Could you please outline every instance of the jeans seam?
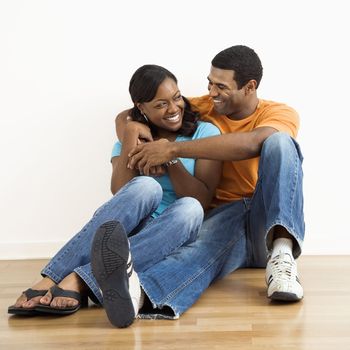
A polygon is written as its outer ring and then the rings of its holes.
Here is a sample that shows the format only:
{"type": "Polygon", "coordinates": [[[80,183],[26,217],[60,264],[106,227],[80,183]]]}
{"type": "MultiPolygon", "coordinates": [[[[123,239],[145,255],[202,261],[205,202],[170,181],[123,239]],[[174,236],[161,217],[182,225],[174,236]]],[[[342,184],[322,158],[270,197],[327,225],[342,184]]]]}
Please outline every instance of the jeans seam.
{"type": "Polygon", "coordinates": [[[61,282],[62,281],[64,277],[62,279],[62,277],[57,275],[48,267],[46,267],[46,268],[42,270],[41,275],[47,277],[48,277],[52,280],[57,284],[61,282]]]}
{"type": "MultiPolygon", "coordinates": [[[[295,154],[294,165],[294,172],[292,188],[290,200],[290,217],[293,217],[292,214],[293,207],[292,204],[294,202],[296,190],[297,174],[298,174],[297,167],[298,158],[296,150],[295,149],[296,156],[295,154]]],[[[294,232],[294,221],[292,222],[293,230],[294,232]]],[[[295,147],[293,143],[294,149],[295,147]]]]}
{"type": "Polygon", "coordinates": [[[101,305],[103,305],[103,301],[101,297],[97,294],[98,289],[95,283],[93,281],[88,274],[86,274],[84,270],[79,267],[74,269],[74,272],[78,274],[80,278],[84,281],[87,286],[92,292],[98,300],[99,301],[101,305]],[[91,285],[96,286],[96,288],[92,289],[91,286],[91,285]]]}

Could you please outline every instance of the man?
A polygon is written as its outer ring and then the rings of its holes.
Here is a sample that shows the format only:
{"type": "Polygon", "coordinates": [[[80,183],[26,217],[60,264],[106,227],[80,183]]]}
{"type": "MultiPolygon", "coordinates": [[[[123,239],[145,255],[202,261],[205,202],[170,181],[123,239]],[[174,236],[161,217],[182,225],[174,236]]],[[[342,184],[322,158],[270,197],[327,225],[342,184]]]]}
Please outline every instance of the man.
{"type": "MultiPolygon", "coordinates": [[[[304,234],[301,152],[295,140],[299,125],[298,115],[293,109],[283,104],[259,99],[257,93],[263,70],[259,57],[250,47],[238,45],[222,51],[214,57],[208,79],[208,96],[190,99],[191,105],[200,112],[203,120],[212,122],[220,129],[223,135],[200,140],[184,142],[166,142],[162,140],[140,144],[130,154],[129,168],[139,168],[146,176],[157,166],[167,163],[179,157],[224,160],[221,182],[217,188],[213,208],[207,213],[197,240],[183,247],[146,271],[138,274],[142,288],[154,308],[153,313],[168,318],[176,318],[190,307],[213,281],[223,277],[239,268],[250,267],[266,267],[267,296],[272,299],[286,301],[300,301],[304,294],[298,278],[295,259],[300,255],[304,234]]],[[[117,126],[126,122],[125,112],[117,120],[117,126]]],[[[141,310],[139,316],[150,317],[149,312],[141,310]]],[[[145,131],[145,139],[149,138],[145,131]]],[[[126,264],[121,268],[126,270],[126,264]]]]}

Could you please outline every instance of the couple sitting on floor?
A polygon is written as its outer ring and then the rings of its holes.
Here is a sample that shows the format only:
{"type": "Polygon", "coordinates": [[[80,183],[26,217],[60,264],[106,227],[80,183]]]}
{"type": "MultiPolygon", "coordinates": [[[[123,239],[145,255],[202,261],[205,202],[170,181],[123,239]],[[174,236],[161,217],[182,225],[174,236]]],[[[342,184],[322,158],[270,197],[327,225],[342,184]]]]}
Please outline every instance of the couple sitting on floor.
{"type": "Polygon", "coordinates": [[[42,271],[42,280],[24,292],[7,311],[12,314],[22,315],[45,314],[72,314],[87,302],[88,297],[103,306],[111,323],[119,328],[129,326],[136,317],[176,319],[194,303],[212,282],[242,267],[266,267],[267,296],[274,300],[297,301],[303,298],[303,290],[298,279],[295,259],[300,255],[304,234],[302,179],[302,155],[295,139],[299,125],[298,114],[285,104],[259,99],[256,92],[262,77],[262,64],[253,49],[238,44],[220,52],[214,57],[208,78],[208,95],[187,100],[180,93],[175,76],[163,67],[152,65],[141,66],[130,79],[129,90],[134,107],[121,113],[116,120],[118,140],[112,151],[112,171],[111,189],[114,196],[96,211],[90,221],[56,254],[42,271]]]}

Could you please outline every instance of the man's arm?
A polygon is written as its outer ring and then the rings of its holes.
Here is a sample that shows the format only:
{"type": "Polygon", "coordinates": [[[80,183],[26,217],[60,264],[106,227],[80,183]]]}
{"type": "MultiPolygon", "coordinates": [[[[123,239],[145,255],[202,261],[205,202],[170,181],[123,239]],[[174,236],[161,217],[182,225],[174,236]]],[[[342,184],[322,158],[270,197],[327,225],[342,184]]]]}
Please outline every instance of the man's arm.
{"type": "Polygon", "coordinates": [[[127,168],[128,157],[128,153],[137,145],[139,138],[139,123],[134,122],[130,122],[125,126],[124,135],[124,141],[122,144],[121,151],[120,155],[112,158],[112,166],[111,191],[114,194],[123,186],[133,178],[139,175],[139,171],[135,169],[131,169],[127,168]]]}
{"type": "MultiPolygon", "coordinates": [[[[116,133],[118,138],[121,142],[123,142],[124,134],[125,129],[127,124],[131,121],[132,121],[130,114],[131,109],[127,110],[125,110],[118,114],[115,120],[116,133]]],[[[150,129],[147,125],[137,122],[133,122],[139,124],[139,139],[145,141],[153,141],[152,135],[150,131],[150,129]]]]}
{"type": "Polygon", "coordinates": [[[121,142],[123,141],[124,131],[127,123],[130,117],[129,116],[131,109],[129,109],[121,112],[117,115],[115,119],[115,123],[116,133],[118,138],[121,142]]]}
{"type": "Polygon", "coordinates": [[[129,161],[128,166],[131,170],[136,166],[146,174],[148,174],[150,167],[165,163],[178,157],[233,161],[243,160],[253,158],[259,156],[264,141],[271,135],[278,131],[274,128],[270,127],[260,127],[248,132],[239,132],[195,140],[182,142],[162,142],[161,140],[136,146],[129,154],[129,161]]]}

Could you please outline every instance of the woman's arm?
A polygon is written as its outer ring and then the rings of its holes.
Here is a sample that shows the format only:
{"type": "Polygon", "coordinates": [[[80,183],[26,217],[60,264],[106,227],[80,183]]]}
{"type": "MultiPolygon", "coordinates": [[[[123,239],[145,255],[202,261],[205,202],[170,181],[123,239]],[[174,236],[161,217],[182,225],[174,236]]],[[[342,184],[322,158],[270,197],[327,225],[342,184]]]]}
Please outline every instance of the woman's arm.
{"type": "Polygon", "coordinates": [[[115,119],[115,123],[116,133],[118,138],[121,142],[123,141],[124,131],[127,124],[131,117],[129,116],[131,109],[129,109],[121,112],[117,115],[115,119]]]}
{"type": "Polygon", "coordinates": [[[168,167],[168,173],[172,183],[175,192],[178,197],[190,196],[195,198],[200,202],[204,209],[208,208],[215,193],[215,190],[219,183],[221,177],[222,167],[222,162],[213,160],[197,159],[195,166],[195,172],[193,176],[187,171],[180,161],[168,167]]]}
{"type": "MultiPolygon", "coordinates": [[[[149,142],[153,141],[153,138],[150,129],[147,125],[132,120],[130,114],[131,109],[125,110],[118,114],[115,120],[116,131],[118,139],[123,143],[124,134],[126,127],[130,123],[137,124],[139,136],[138,135],[137,145],[145,142],[149,142]]],[[[156,176],[161,176],[165,174],[164,166],[160,165],[156,165],[158,166],[151,167],[147,175],[156,176]]]]}

